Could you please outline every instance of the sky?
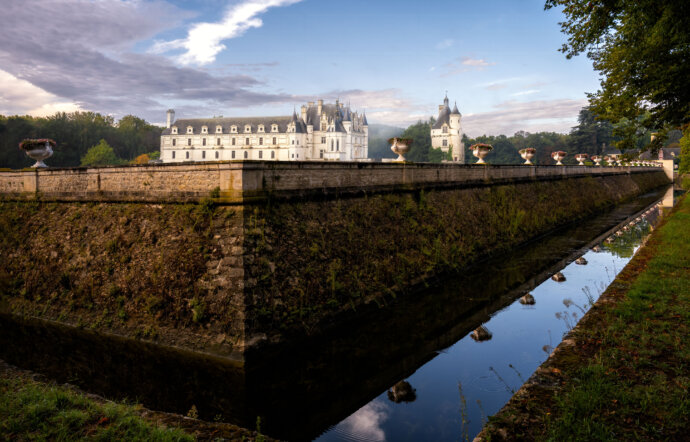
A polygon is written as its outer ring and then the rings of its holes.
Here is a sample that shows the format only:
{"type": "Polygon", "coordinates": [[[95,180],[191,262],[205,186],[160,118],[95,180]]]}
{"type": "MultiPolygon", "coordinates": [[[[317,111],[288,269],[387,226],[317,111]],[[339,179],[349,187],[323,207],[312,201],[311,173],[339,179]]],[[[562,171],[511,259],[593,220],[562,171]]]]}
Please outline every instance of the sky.
{"type": "Polygon", "coordinates": [[[155,124],[164,124],[166,109],[175,109],[177,118],[287,115],[309,101],[338,99],[365,113],[370,124],[385,124],[403,127],[436,115],[446,92],[463,114],[463,129],[469,136],[511,134],[520,130],[568,132],[575,125],[578,112],[587,102],[585,92],[596,92],[600,81],[589,60],[581,56],[568,60],[558,50],[566,39],[558,26],[564,15],[558,9],[544,11],[544,0],[185,0],[0,0],[2,15],[0,30],[0,114],[51,115],[58,111],[93,111],[119,118],[130,113],[155,124]]]}

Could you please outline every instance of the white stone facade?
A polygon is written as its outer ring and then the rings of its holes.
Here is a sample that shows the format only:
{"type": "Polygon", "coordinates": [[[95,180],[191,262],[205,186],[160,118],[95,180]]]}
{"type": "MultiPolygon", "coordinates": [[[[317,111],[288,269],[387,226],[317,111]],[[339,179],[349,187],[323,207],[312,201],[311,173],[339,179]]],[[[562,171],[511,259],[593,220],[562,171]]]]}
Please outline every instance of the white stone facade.
{"type": "Polygon", "coordinates": [[[300,116],[295,111],[291,117],[247,117],[174,120],[174,111],[168,110],[167,126],[161,136],[161,160],[167,163],[194,161],[249,160],[298,161],[365,161],[368,157],[368,124],[365,114],[360,115],[341,103],[325,104],[320,99],[317,103],[311,102],[301,107],[300,116]]]}
{"type": "Polygon", "coordinates": [[[432,149],[440,149],[444,152],[452,151],[452,159],[454,162],[465,163],[465,151],[462,139],[462,131],[461,120],[462,116],[458,109],[456,103],[452,111],[449,106],[449,101],[446,95],[442,105],[439,105],[439,114],[437,119],[431,130],[432,149]]]}

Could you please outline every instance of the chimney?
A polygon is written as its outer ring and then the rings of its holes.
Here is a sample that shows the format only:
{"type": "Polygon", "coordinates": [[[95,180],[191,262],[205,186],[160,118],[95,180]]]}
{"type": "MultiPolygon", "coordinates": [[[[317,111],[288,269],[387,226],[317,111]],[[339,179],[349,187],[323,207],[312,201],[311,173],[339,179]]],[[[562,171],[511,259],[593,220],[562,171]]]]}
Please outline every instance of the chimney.
{"type": "Polygon", "coordinates": [[[311,107],[313,107],[315,103],[312,101],[310,102],[308,102],[308,106],[311,107]]]}
{"type": "Polygon", "coordinates": [[[173,109],[169,109],[167,112],[167,119],[166,128],[171,128],[173,121],[174,123],[175,112],[173,109]]]}
{"type": "Polygon", "coordinates": [[[306,123],[307,117],[307,107],[304,105],[302,105],[301,108],[301,116],[302,120],[306,123]]]}
{"type": "Polygon", "coordinates": [[[322,112],[323,106],[323,100],[319,99],[321,100],[318,100],[318,108],[317,112],[319,115],[320,116],[322,112]]]}
{"type": "Polygon", "coordinates": [[[443,110],[445,107],[445,105],[439,105],[439,112],[443,110]]]}

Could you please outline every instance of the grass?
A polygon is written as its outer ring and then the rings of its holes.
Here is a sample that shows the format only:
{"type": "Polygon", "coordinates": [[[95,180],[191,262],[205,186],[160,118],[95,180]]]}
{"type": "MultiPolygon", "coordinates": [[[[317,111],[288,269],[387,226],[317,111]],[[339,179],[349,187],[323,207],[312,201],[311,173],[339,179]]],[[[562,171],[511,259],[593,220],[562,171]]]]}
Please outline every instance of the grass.
{"type": "Polygon", "coordinates": [[[480,436],[485,440],[525,439],[532,440],[685,440],[690,424],[690,348],[687,344],[690,333],[690,198],[686,197],[651,237],[567,338],[573,345],[562,345],[540,368],[535,375],[490,422],[480,436]]]}
{"type": "Polygon", "coordinates": [[[193,441],[193,437],[178,429],[163,428],[145,420],[137,413],[137,407],[119,403],[106,402],[100,403],[66,387],[32,381],[28,376],[3,373],[0,377],[0,440],[17,440],[22,441],[45,440],[68,441],[83,440],[106,441],[117,440],[140,441],[193,441]]]}
{"type": "Polygon", "coordinates": [[[690,420],[690,347],[686,344],[690,331],[690,199],[684,198],[677,210],[656,233],[633,265],[638,271],[636,276],[628,275],[612,290],[618,299],[605,313],[605,326],[587,332],[589,342],[598,346],[591,359],[567,375],[571,380],[563,391],[555,397],[556,403],[546,423],[545,439],[555,440],[638,440],[681,439],[687,431],[690,420]]]}

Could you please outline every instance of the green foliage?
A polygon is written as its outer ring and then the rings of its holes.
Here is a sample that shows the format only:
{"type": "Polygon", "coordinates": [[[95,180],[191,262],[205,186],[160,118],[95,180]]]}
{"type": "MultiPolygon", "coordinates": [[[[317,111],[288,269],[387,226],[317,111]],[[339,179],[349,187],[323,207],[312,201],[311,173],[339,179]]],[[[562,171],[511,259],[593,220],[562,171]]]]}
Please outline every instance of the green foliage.
{"type": "Polygon", "coordinates": [[[410,126],[403,132],[401,136],[407,138],[413,138],[410,152],[404,156],[408,161],[419,162],[430,162],[439,163],[444,160],[452,160],[450,149],[447,153],[443,153],[440,149],[433,149],[431,146],[431,128],[433,124],[433,119],[426,122],[419,121],[415,124],[410,126]]]}
{"type": "Polygon", "coordinates": [[[78,166],[89,148],[104,139],[112,146],[115,153],[119,158],[130,160],[143,153],[159,150],[161,128],[147,123],[143,120],[132,116],[123,117],[117,125],[112,117],[90,112],[82,112],[66,113],[62,112],[48,117],[14,116],[0,116],[0,167],[20,169],[33,163],[17,146],[23,138],[52,138],[57,144],[54,155],[49,159],[49,166],[78,166]]]}
{"type": "Polygon", "coordinates": [[[566,18],[561,24],[562,32],[568,36],[568,40],[560,50],[569,58],[584,53],[593,61],[594,68],[601,74],[601,90],[589,96],[593,112],[610,121],[618,121],[625,118],[632,122],[649,111],[649,127],[678,126],[690,120],[690,89],[686,86],[690,75],[690,4],[685,0],[617,0],[598,2],[587,0],[546,0],[545,8],[562,7],[566,18]]]}
{"type": "Polygon", "coordinates": [[[111,146],[102,138],[99,143],[90,148],[81,159],[81,166],[96,166],[117,165],[122,164],[122,160],[116,156],[111,146]]]}
{"type": "Polygon", "coordinates": [[[683,136],[680,140],[680,144],[681,150],[680,157],[679,174],[684,174],[690,172],[690,125],[687,125],[683,133],[683,136]]]}

